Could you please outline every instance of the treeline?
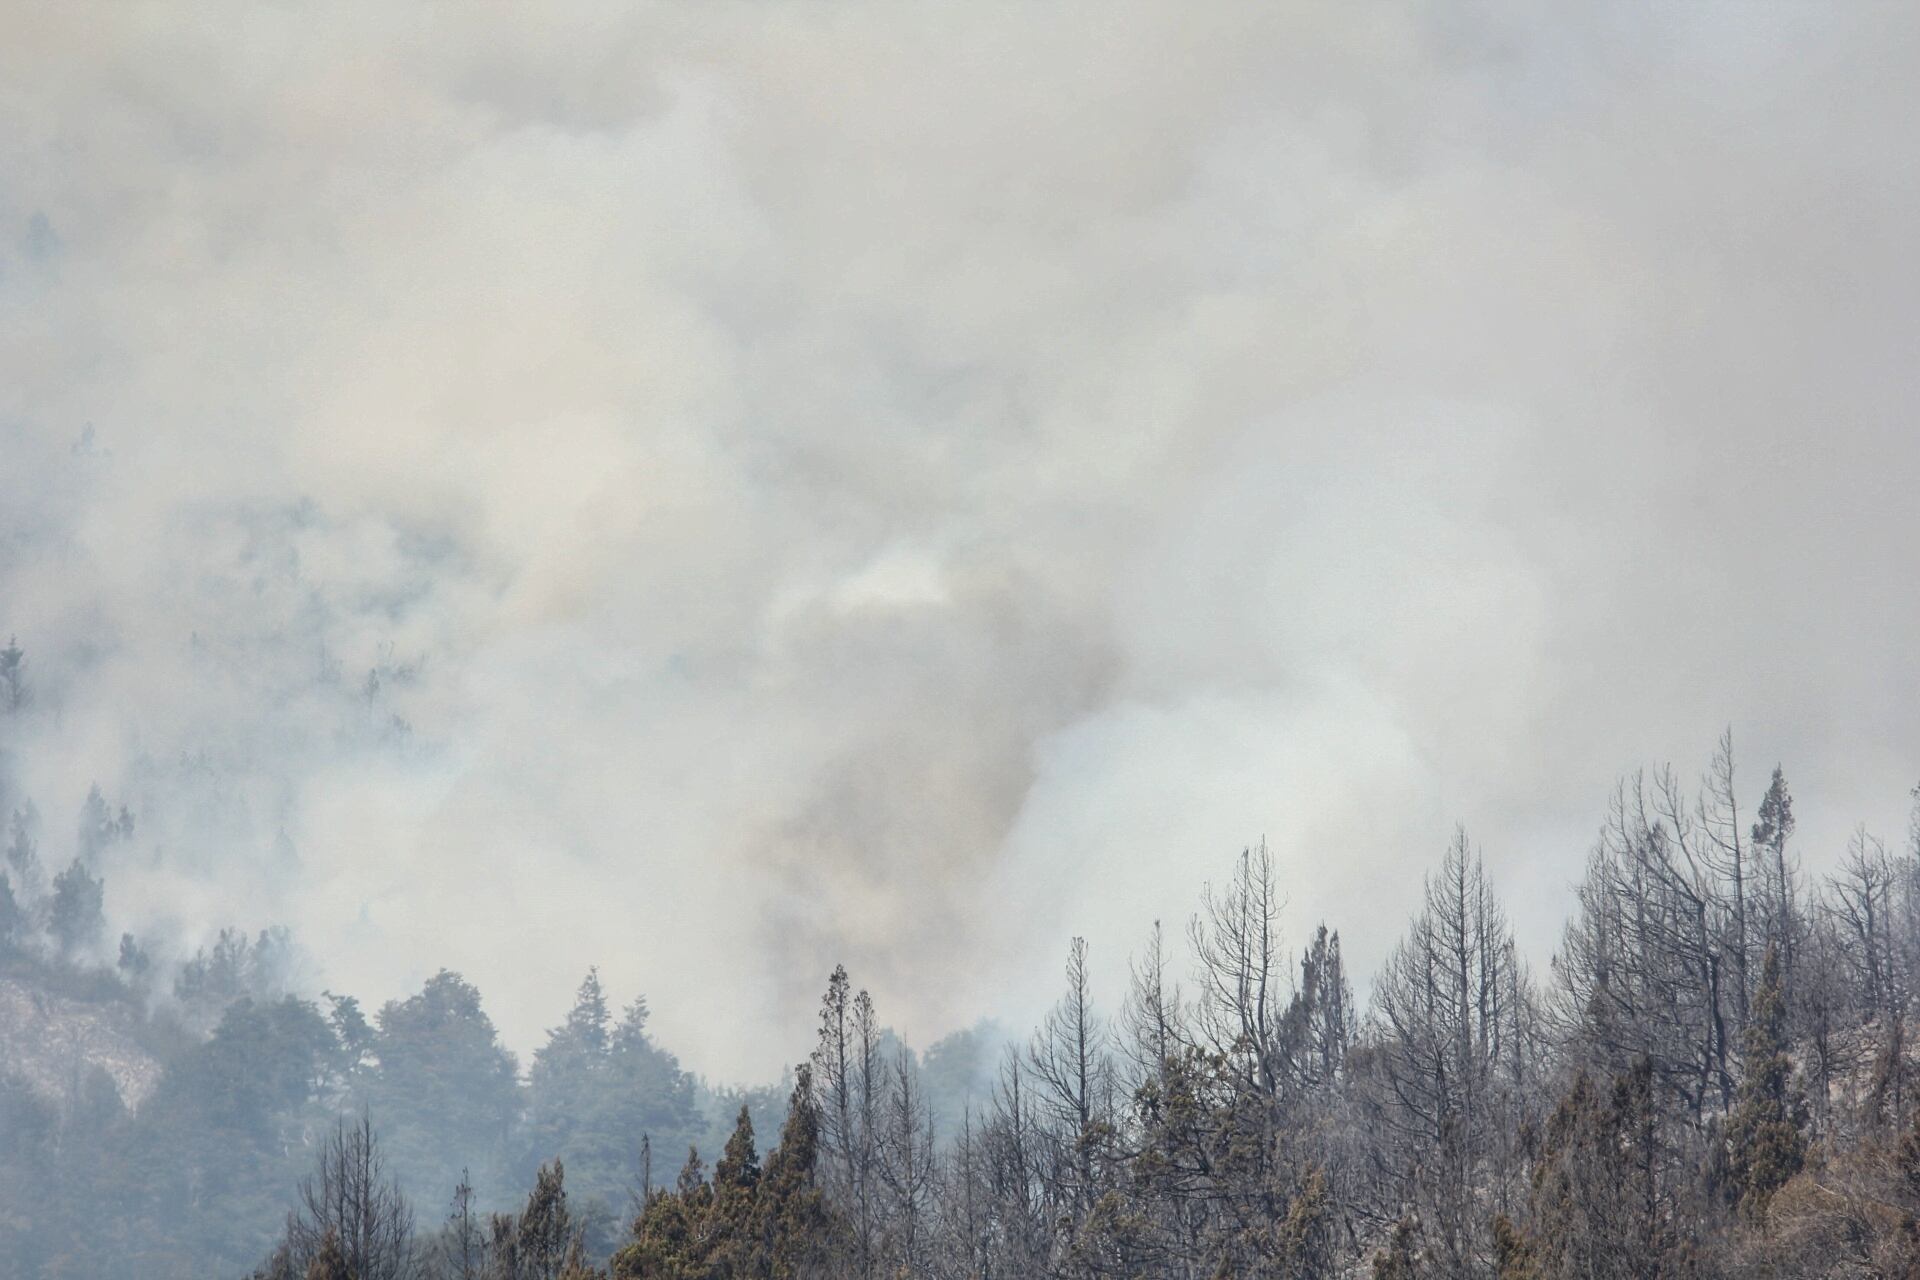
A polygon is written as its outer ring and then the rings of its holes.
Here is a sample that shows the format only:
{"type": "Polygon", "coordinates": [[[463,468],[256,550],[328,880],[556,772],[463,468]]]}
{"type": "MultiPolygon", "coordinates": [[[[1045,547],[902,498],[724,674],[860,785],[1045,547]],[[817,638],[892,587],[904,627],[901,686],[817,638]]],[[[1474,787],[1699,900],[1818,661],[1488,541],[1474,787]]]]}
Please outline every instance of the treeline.
{"type": "MultiPolygon", "coordinates": [[[[0,767],[8,820],[0,877],[0,977],[38,994],[135,1009],[159,1081],[136,1097],[103,1062],[78,1057],[57,1095],[0,1071],[0,1273],[30,1277],[265,1275],[478,1280],[770,1277],[1407,1277],[1920,1276],[1920,1141],[1907,1030],[1920,982],[1920,821],[1896,849],[1865,832],[1803,864],[1785,775],[1743,793],[1726,738],[1696,781],[1666,767],[1627,779],[1612,795],[1555,953],[1543,969],[1520,956],[1493,883],[1464,832],[1442,854],[1403,938],[1357,997],[1334,930],[1282,938],[1283,873],[1261,848],[1245,853],[1182,927],[1143,940],[1127,991],[1093,991],[1083,940],[1069,946],[1061,1001],[1024,1042],[976,1029],[913,1053],[842,971],[828,981],[817,1043],[789,1079],[757,1089],[714,1089],[650,1036],[644,1000],[615,1008],[590,972],[565,1016],[525,1064],[502,1045],[475,988],[449,971],[372,1012],[343,994],[289,994],[289,935],[228,933],[193,953],[106,930],[106,872],[136,844],[134,815],[93,792],[55,860],[42,821],[0,767]]],[[[0,726],[31,699],[16,645],[0,651],[0,726]]]]}
{"type": "Polygon", "coordinates": [[[97,784],[90,787],[72,826],[61,832],[17,782],[18,727],[38,702],[25,652],[11,637],[0,651],[0,943],[0,973],[28,974],[40,985],[75,994],[128,1001],[193,1034],[204,1035],[235,999],[280,997],[291,988],[294,950],[290,933],[282,927],[250,934],[234,928],[220,929],[214,943],[186,949],[173,937],[145,938],[123,931],[115,938],[108,926],[106,878],[117,860],[136,855],[136,817],[126,803],[111,804],[97,784]]]}
{"type": "MultiPolygon", "coordinates": [[[[654,1154],[669,1179],[689,1147],[721,1150],[742,1107],[766,1126],[778,1126],[793,1082],[718,1087],[691,1074],[651,1035],[645,999],[614,1005],[591,970],[543,1044],[525,1061],[504,1047],[474,985],[444,970],[409,995],[369,1010],[347,994],[301,992],[299,949],[287,929],[222,930],[207,944],[112,929],[115,881],[123,870],[152,871],[160,851],[144,847],[134,812],[92,787],[71,823],[47,817],[22,786],[23,756],[57,716],[34,686],[24,652],[10,640],[0,650],[0,1253],[2,1280],[135,1274],[154,1280],[238,1276],[255,1266],[282,1232],[289,1198],[346,1117],[364,1118],[397,1203],[439,1207],[457,1185],[470,1224],[517,1204],[550,1157],[566,1158],[569,1234],[597,1257],[612,1252],[653,1182],[654,1154]]],[[[943,1128],[959,1110],[986,1057],[986,1029],[954,1034],[915,1059],[943,1128]]]]}
{"type": "Polygon", "coordinates": [[[1524,962],[1480,856],[1461,832],[1426,881],[1424,902],[1358,1008],[1335,934],[1322,927],[1297,951],[1281,940],[1282,874],[1264,850],[1249,850],[1190,920],[1182,959],[1157,928],[1136,958],[1130,989],[1105,1006],[1090,988],[1084,941],[1069,947],[1062,998],[1028,1042],[1007,1052],[990,1087],[943,1128],[914,1055],[889,1046],[871,1000],[837,970],[823,1000],[818,1041],[796,1080],[778,1144],[763,1161],[746,1111],[709,1172],[697,1150],[670,1183],[644,1189],[623,1243],[597,1257],[566,1209],[571,1166],[545,1165],[523,1210],[474,1224],[462,1212],[373,1258],[309,1196],[265,1276],[429,1276],[476,1280],[718,1280],[735,1277],[1062,1277],[1452,1277],[1494,1280],[1747,1276],[1920,1276],[1920,1133],[1906,1032],[1920,979],[1920,823],[1899,852],[1860,831],[1830,874],[1809,876],[1795,847],[1791,792],[1777,769],[1751,811],[1741,805],[1728,739],[1695,787],[1668,768],[1627,780],[1614,794],[1558,950],[1544,973],[1524,962]]]}
{"type": "MultiPolygon", "coordinates": [[[[590,1248],[610,1250],[644,1188],[649,1147],[716,1146],[727,1130],[711,1123],[745,1106],[775,1121],[786,1097],[777,1089],[714,1089],[687,1072],[648,1032],[646,1002],[637,999],[615,1017],[591,973],[571,1014],[524,1067],[501,1042],[474,986],[443,971],[416,993],[367,1015],[351,996],[236,998],[204,1039],[148,1028],[165,1066],[150,1093],[130,1107],[104,1064],[74,1064],[79,1076],[65,1097],[50,1097],[19,1078],[0,1079],[0,1276],[94,1277],[121,1272],[157,1278],[242,1274],[270,1248],[294,1190],[342,1116],[358,1116],[379,1127],[384,1176],[427,1204],[458,1183],[473,1214],[508,1203],[551,1153],[565,1153],[572,1175],[574,1225],[590,1248]]],[[[84,972],[41,968],[31,978],[76,987],[84,972]]]]}

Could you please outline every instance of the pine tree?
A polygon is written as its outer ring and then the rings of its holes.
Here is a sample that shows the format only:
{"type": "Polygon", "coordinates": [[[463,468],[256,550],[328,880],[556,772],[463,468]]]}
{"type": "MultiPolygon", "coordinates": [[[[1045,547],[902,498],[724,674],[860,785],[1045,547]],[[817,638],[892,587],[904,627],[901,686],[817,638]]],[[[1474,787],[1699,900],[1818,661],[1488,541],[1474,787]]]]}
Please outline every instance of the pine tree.
{"type": "Polygon", "coordinates": [[[529,1081],[528,1117],[521,1132],[523,1168],[557,1155],[566,1158],[573,1193],[586,1215],[624,1201],[644,1176],[638,1165],[637,1146],[642,1141],[678,1143],[694,1137],[701,1128],[692,1080],[673,1056],[657,1047],[646,1034],[647,1008],[644,998],[635,998],[616,1025],[596,969],[587,972],[567,1016],[535,1054],[529,1081]]]}
{"type": "Polygon", "coordinates": [[[49,926],[63,954],[71,954],[87,947],[97,938],[103,927],[104,885],[101,879],[90,874],[85,864],[78,858],[54,879],[49,926]]]}
{"type": "Polygon", "coordinates": [[[15,810],[10,818],[8,846],[5,857],[15,887],[26,903],[37,902],[44,888],[44,883],[33,834],[37,819],[35,808],[29,803],[22,808],[15,810]]]}
{"type": "Polygon", "coordinates": [[[17,638],[10,637],[7,646],[0,650],[0,712],[18,712],[26,707],[30,700],[30,690],[26,677],[25,655],[17,642],[17,638]]]}
{"type": "Polygon", "coordinates": [[[764,1242],[758,1233],[758,1196],[761,1173],[749,1108],[743,1105],[738,1114],[735,1127],[714,1170],[712,1204],[706,1233],[711,1243],[711,1262],[718,1274],[728,1276],[755,1276],[763,1274],[764,1242]]]}
{"type": "Polygon", "coordinates": [[[1645,1059],[1615,1080],[1610,1094],[1598,1089],[1585,1071],[1579,1072],[1547,1123],[1534,1164],[1525,1231],[1501,1215],[1495,1226],[1495,1253],[1500,1280],[1626,1280],[1667,1273],[1671,1259],[1671,1234],[1666,1228],[1662,1192],[1658,1182],[1651,1064],[1645,1059]]]}
{"type": "MultiPolygon", "coordinates": [[[[116,966],[128,981],[137,983],[145,977],[151,966],[151,958],[131,932],[122,932],[116,966]]],[[[0,938],[5,931],[0,930],[0,938]]]]}
{"type": "Polygon", "coordinates": [[[605,1053],[609,1043],[610,1014],[596,967],[591,967],[577,990],[574,1005],[569,1014],[562,1032],[574,1043],[589,1054],[605,1053]]]}
{"type": "Polygon", "coordinates": [[[1786,846],[1795,829],[1792,800],[1782,769],[1776,766],[1750,834],[1764,890],[1765,927],[1768,944],[1779,951],[1783,1000],[1791,1005],[1795,988],[1797,954],[1803,929],[1797,897],[1798,869],[1786,846]]]}
{"type": "Polygon", "coordinates": [[[815,1181],[820,1150],[821,1116],[809,1067],[801,1066],[779,1144],[762,1165],[757,1155],[750,1110],[743,1106],[710,1185],[703,1178],[697,1153],[691,1153],[674,1191],[653,1193],[633,1225],[633,1238],[611,1261],[614,1280],[716,1280],[752,1277],[761,1280],[796,1280],[845,1274],[833,1269],[836,1248],[848,1235],[815,1181]]]}
{"type": "Polygon", "coordinates": [[[575,1234],[565,1188],[563,1163],[556,1158],[551,1164],[541,1166],[536,1177],[536,1184],[519,1219],[516,1232],[517,1280],[558,1280],[575,1234]]]}
{"type": "Polygon", "coordinates": [[[1729,1188],[1743,1214],[1753,1219],[1762,1216],[1773,1193],[1802,1168],[1807,1152],[1805,1103],[1795,1086],[1788,1046],[1779,947],[1769,945],[1746,1039],[1744,1071],[1727,1131],[1729,1188]]]}
{"type": "Polygon", "coordinates": [[[496,1030],[482,1008],[480,992],[458,975],[444,970],[428,980],[416,996],[384,1005],[375,1017],[376,1031],[366,1053],[379,1065],[367,1077],[365,1098],[373,1111],[389,1118],[389,1137],[396,1171],[409,1186],[441,1186],[447,1168],[442,1152],[456,1151],[473,1166],[483,1183],[499,1175],[508,1121],[521,1107],[514,1057],[500,1044],[496,1030]]]}
{"type": "Polygon", "coordinates": [[[644,996],[636,996],[627,1006],[612,1033],[606,1075],[606,1097],[600,1113],[605,1128],[625,1139],[620,1149],[624,1187],[636,1180],[651,1181],[646,1170],[633,1168],[632,1136],[638,1134],[645,1148],[692,1141],[705,1125],[696,1098],[695,1081],[674,1055],[656,1044],[647,1031],[649,1010],[644,996]]]}
{"type": "Polygon", "coordinates": [[[761,1237],[770,1243],[766,1274],[774,1280],[790,1280],[820,1274],[841,1231],[816,1180],[821,1128],[820,1108],[814,1093],[810,1066],[799,1066],[779,1145],[768,1159],[760,1188],[761,1237]]]}
{"type": "Polygon", "coordinates": [[[91,786],[83,804],[77,828],[77,847],[83,859],[92,860],[118,837],[120,829],[97,783],[91,786]]]}
{"type": "Polygon", "coordinates": [[[25,940],[27,918],[13,891],[12,886],[5,872],[0,872],[0,955],[4,955],[14,950],[25,940]]]}
{"type": "Polygon", "coordinates": [[[612,1257],[611,1274],[616,1280],[707,1280],[714,1275],[710,1260],[713,1244],[710,1219],[714,1200],[712,1188],[707,1185],[699,1152],[691,1147],[672,1191],[657,1192],[648,1199],[632,1226],[632,1240],[612,1257]]]}

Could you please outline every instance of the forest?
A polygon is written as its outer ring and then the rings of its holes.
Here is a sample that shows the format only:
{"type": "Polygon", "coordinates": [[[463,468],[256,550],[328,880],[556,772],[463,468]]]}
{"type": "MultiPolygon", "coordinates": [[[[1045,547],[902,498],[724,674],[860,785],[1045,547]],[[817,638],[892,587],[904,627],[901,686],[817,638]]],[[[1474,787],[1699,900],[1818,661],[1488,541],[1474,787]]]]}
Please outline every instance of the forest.
{"type": "MultiPolygon", "coordinates": [[[[915,1052],[845,968],[823,975],[816,1042],[795,1047],[787,1079],[747,1090],[695,1078],[650,1033],[646,999],[612,1000],[594,971],[527,1063],[504,1047],[474,986],[450,971],[371,1012],[352,996],[295,989],[289,933],[234,931],[174,962],[153,939],[105,937],[105,868],[137,832],[136,814],[89,793],[70,845],[12,785],[0,900],[0,978],[42,1010],[113,1011],[156,1078],[138,1094],[81,1054],[55,1089],[17,1073],[0,1078],[0,1267],[9,1277],[253,1277],[257,1280],[719,1280],[723,1278],[1332,1277],[1558,1280],[1571,1277],[1920,1276],[1920,1107],[1906,1027],[1920,995],[1920,788],[1911,832],[1896,848],[1860,829],[1840,856],[1797,846],[1791,789],[1779,768],[1750,796],[1727,733],[1698,776],[1665,765],[1626,776],[1608,799],[1557,949],[1542,967],[1522,955],[1480,851],[1460,830],[1430,866],[1421,907],[1378,972],[1350,974],[1333,925],[1287,939],[1280,926],[1291,870],[1258,845],[1227,861],[1188,919],[1159,926],[1134,951],[1128,990],[1094,990],[1085,938],[1067,943],[1057,1004],[1023,1037],[984,1023],[915,1052]]],[[[22,653],[0,651],[0,711],[25,701],[22,653]]]]}
{"type": "Polygon", "coordinates": [[[0,1280],[1920,1280],[1920,591],[1920,281],[1920,2],[1639,4],[1512,0],[560,0],[538,4],[165,2],[9,5],[0,48],[0,1280]]]}

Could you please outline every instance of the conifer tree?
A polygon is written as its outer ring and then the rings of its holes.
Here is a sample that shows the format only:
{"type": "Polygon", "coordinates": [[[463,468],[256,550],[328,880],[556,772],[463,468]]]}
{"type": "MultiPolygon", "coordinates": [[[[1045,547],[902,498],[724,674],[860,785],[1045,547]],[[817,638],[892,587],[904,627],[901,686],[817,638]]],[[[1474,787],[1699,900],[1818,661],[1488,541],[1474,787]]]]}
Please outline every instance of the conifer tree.
{"type": "Polygon", "coordinates": [[[1775,767],[1751,832],[1758,873],[1763,884],[1766,940],[1779,954],[1783,999],[1791,1006],[1794,998],[1797,957],[1804,925],[1798,900],[1798,871],[1787,844],[1795,829],[1792,800],[1782,769],[1775,767]]]}
{"type": "Polygon", "coordinates": [[[25,708],[30,700],[30,690],[27,682],[25,655],[16,638],[10,637],[6,647],[0,650],[0,712],[17,712],[25,708]]]}
{"type": "Polygon", "coordinates": [[[1774,1192],[1803,1167],[1806,1155],[1806,1109],[1793,1080],[1793,1065],[1788,1054],[1787,1027],[1779,948],[1770,944],[1764,958],[1762,979],[1754,1001],[1752,1023],[1747,1032],[1743,1075],[1727,1130],[1729,1188],[1743,1214],[1751,1218],[1762,1216],[1774,1192]]]}
{"type": "Polygon", "coordinates": [[[71,954],[81,950],[97,939],[103,927],[104,885],[101,879],[92,875],[82,861],[77,858],[68,868],[55,877],[49,919],[49,927],[63,954],[71,954]]]}
{"type": "Polygon", "coordinates": [[[815,1181],[820,1151],[821,1118],[808,1067],[801,1067],[779,1143],[763,1165],[757,1155],[750,1112],[743,1106],[710,1185],[702,1177],[697,1154],[691,1155],[674,1191],[651,1195],[634,1224],[632,1240],[613,1256],[611,1273],[615,1280],[808,1280],[846,1274],[834,1267],[857,1264],[857,1257],[838,1252],[849,1236],[815,1181]]]}
{"type": "Polygon", "coordinates": [[[5,857],[7,868],[24,905],[38,902],[45,886],[34,837],[37,815],[33,805],[29,803],[13,811],[9,821],[8,844],[5,857]]]}
{"type": "Polygon", "coordinates": [[[1615,1081],[1609,1094],[1581,1070],[1547,1123],[1535,1163],[1524,1231],[1502,1215],[1495,1223],[1495,1253],[1500,1280],[1628,1280],[1667,1272],[1674,1242],[1666,1220],[1666,1197],[1659,1182],[1651,1065],[1644,1059],[1615,1081]]]}
{"type": "Polygon", "coordinates": [[[559,1155],[566,1159],[573,1196],[587,1218],[606,1215],[649,1179],[640,1164],[639,1144],[687,1141],[701,1128],[693,1081],[674,1057],[655,1044],[645,1030],[649,1012],[644,998],[634,998],[616,1024],[596,970],[590,970],[580,985],[568,1015],[535,1054],[529,1081],[528,1114],[520,1135],[523,1170],[559,1155]]]}
{"type": "Polygon", "coordinates": [[[502,1176],[509,1123],[521,1106],[515,1059],[504,1047],[482,1005],[479,991],[458,975],[442,969],[414,997],[385,1004],[375,1017],[376,1031],[364,1050],[378,1067],[367,1074],[364,1097],[374,1113],[385,1117],[395,1171],[410,1186],[442,1186],[450,1165],[470,1164],[483,1186],[502,1176]],[[451,1162],[441,1153],[458,1152],[451,1162]]]}
{"type": "Polygon", "coordinates": [[[879,1056],[879,1031],[871,997],[864,989],[854,994],[845,966],[835,966],[822,1002],[817,1046],[811,1060],[821,1099],[821,1136],[834,1196],[846,1208],[853,1237],[851,1273],[865,1280],[873,1275],[878,1253],[878,1226],[875,1200],[880,1108],[886,1087],[886,1066],[879,1056]]]}
{"type": "Polygon", "coordinates": [[[151,966],[151,958],[131,932],[122,932],[118,951],[117,968],[130,982],[138,982],[144,978],[151,966]]]}
{"type": "Polygon", "coordinates": [[[761,1173],[749,1107],[742,1105],[737,1117],[735,1127],[714,1170],[712,1199],[706,1235],[711,1242],[711,1264],[719,1275],[753,1276],[763,1274],[764,1242],[759,1238],[758,1197],[761,1173]]]}
{"type": "Polygon", "coordinates": [[[5,872],[0,871],[0,955],[4,955],[16,948],[25,940],[27,917],[13,891],[12,885],[5,872]]]}
{"type": "Polygon", "coordinates": [[[474,1208],[474,1193],[468,1170],[464,1169],[454,1190],[442,1240],[442,1268],[449,1280],[478,1280],[485,1253],[484,1242],[474,1208]]]}
{"type": "Polygon", "coordinates": [[[810,1066],[799,1066],[779,1144],[768,1159],[760,1187],[761,1235],[770,1243],[766,1274],[774,1280],[794,1280],[824,1274],[836,1241],[844,1234],[816,1180],[822,1119],[814,1092],[810,1066]]]}
{"type": "Polygon", "coordinates": [[[93,860],[119,836],[120,828],[97,783],[91,786],[83,803],[77,830],[77,847],[82,859],[93,860]]]}
{"type": "Polygon", "coordinates": [[[710,1259],[714,1244],[710,1227],[714,1196],[704,1177],[704,1168],[697,1150],[691,1148],[672,1191],[657,1192],[648,1199],[632,1226],[632,1240],[612,1258],[611,1273],[615,1280],[707,1280],[712,1274],[710,1259]]]}
{"type": "Polygon", "coordinates": [[[589,1053],[605,1052],[609,1042],[610,1014],[596,967],[591,967],[576,992],[575,1003],[568,1016],[564,1029],[568,1038],[589,1053]]]}
{"type": "Polygon", "coordinates": [[[575,1236],[574,1225],[568,1204],[562,1162],[556,1159],[538,1170],[534,1188],[518,1221],[515,1235],[517,1263],[516,1280],[558,1280],[575,1236]]]}

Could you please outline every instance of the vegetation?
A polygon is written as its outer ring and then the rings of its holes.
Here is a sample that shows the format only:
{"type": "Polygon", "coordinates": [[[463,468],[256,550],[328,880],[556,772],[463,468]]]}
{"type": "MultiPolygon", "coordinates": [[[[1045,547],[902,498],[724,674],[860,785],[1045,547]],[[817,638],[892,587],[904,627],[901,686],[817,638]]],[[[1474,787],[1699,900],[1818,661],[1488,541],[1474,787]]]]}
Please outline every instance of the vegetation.
{"type": "MultiPolygon", "coordinates": [[[[102,884],[134,817],[90,795],[64,870],[42,874],[40,817],[22,798],[13,807],[0,883],[0,972],[51,997],[118,1004],[163,1068],[151,1092],[133,1099],[97,1064],[56,1095],[0,1076],[0,1251],[10,1275],[498,1280],[717,1280],[737,1278],[1244,1277],[1549,1278],[1920,1275],[1920,1130],[1906,1030],[1920,995],[1920,830],[1902,853],[1860,833],[1829,876],[1810,877],[1793,846],[1792,794],[1777,769],[1750,816],[1741,804],[1727,739],[1694,789],[1669,768],[1625,781],[1613,796],[1551,966],[1537,972],[1520,953],[1481,857],[1463,831],[1445,848],[1403,937],[1357,1002],[1336,930],[1321,926],[1297,949],[1281,939],[1282,871],[1263,848],[1247,850],[1198,904],[1181,958],[1156,926],[1117,1000],[1094,989],[1085,940],[1069,944],[1061,999],[1028,1040],[988,1060],[990,1034],[977,1029],[914,1053],[842,968],[827,977],[815,1045],[779,1090],[715,1091],[651,1039],[644,999],[616,1014],[595,971],[525,1067],[501,1044],[476,988],[449,971],[368,1015],[352,997],[290,990],[287,935],[229,933],[181,961],[130,935],[107,945],[102,884]]],[[[21,660],[0,654],[0,689],[27,698],[21,660]]]]}

